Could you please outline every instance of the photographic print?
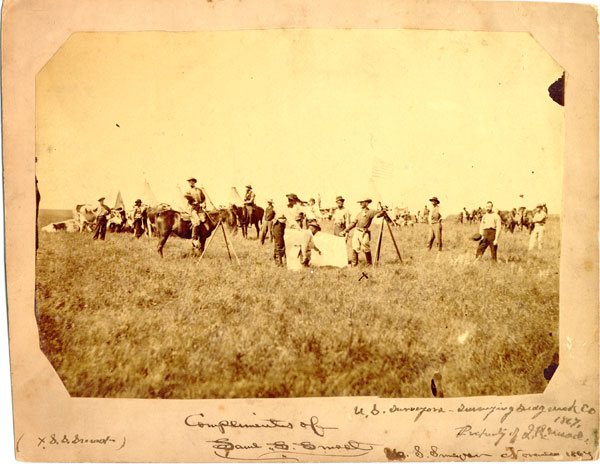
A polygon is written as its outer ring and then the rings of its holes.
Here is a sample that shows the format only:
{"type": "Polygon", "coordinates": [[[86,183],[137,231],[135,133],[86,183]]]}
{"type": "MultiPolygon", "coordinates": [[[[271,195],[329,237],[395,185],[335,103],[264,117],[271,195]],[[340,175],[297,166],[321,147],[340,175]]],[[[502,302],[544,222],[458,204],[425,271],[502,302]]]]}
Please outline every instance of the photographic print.
{"type": "Polygon", "coordinates": [[[598,60],[597,11],[587,6],[517,2],[349,3],[344,6],[208,1],[199,4],[83,1],[47,6],[36,0],[12,0],[3,8],[2,63],[7,282],[16,457],[26,461],[148,462],[485,461],[593,460],[598,454],[598,60]]]}
{"type": "Polygon", "coordinates": [[[41,347],[71,395],[85,397],[222,398],[374,395],[396,397],[496,395],[542,393],[558,364],[559,277],[562,163],[564,152],[563,68],[527,33],[384,30],[375,31],[274,30],[183,33],[80,33],[72,35],[38,74],[36,82],[36,175],[41,196],[36,298],[41,347]]]}

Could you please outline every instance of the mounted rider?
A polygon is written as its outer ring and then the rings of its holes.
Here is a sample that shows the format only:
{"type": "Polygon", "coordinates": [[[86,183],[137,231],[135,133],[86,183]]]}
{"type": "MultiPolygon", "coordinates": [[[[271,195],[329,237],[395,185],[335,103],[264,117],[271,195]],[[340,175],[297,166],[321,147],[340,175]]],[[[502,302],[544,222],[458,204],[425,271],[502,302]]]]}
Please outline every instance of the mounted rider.
{"type": "Polygon", "coordinates": [[[248,223],[252,225],[252,220],[255,207],[255,194],[252,190],[252,185],[246,185],[246,192],[244,198],[244,205],[247,211],[248,223]]]}
{"type": "Polygon", "coordinates": [[[190,216],[192,227],[192,244],[197,247],[199,245],[200,227],[201,223],[206,221],[206,215],[205,211],[206,205],[206,199],[204,193],[201,188],[196,187],[197,179],[192,177],[187,180],[189,184],[189,188],[184,194],[184,196],[188,202],[186,208],[190,216]]]}

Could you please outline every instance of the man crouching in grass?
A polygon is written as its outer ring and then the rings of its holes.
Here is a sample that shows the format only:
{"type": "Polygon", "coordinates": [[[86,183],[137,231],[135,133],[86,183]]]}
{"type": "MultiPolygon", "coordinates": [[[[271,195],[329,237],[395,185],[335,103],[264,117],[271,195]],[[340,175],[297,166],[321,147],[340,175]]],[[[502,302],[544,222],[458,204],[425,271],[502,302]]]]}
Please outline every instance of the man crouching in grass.
{"type": "Polygon", "coordinates": [[[321,255],[321,251],[317,248],[314,242],[313,237],[315,235],[321,230],[321,228],[317,221],[314,219],[307,222],[308,230],[304,231],[302,239],[301,248],[299,255],[300,260],[303,266],[308,267],[310,266],[311,250],[315,249],[314,250],[321,255]]]}

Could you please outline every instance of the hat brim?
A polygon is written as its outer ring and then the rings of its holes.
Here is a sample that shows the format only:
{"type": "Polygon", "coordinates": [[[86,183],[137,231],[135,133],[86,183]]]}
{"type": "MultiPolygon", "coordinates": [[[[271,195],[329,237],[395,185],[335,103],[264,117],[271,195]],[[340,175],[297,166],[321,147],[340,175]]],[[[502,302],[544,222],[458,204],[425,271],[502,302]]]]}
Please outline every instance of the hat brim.
{"type": "Polygon", "coordinates": [[[370,203],[373,201],[370,199],[364,199],[366,200],[360,200],[356,202],[358,203],[370,203]]]}
{"type": "Polygon", "coordinates": [[[195,178],[191,178],[186,180],[189,182],[197,182],[197,179],[195,178]]]}

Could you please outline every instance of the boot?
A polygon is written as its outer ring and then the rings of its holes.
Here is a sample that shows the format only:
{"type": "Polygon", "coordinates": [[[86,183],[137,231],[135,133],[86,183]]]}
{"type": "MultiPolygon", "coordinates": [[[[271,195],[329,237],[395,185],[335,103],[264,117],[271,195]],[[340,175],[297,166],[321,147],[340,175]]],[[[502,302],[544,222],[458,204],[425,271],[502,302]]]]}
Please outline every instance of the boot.
{"type": "Polygon", "coordinates": [[[352,253],[351,265],[354,267],[358,266],[358,254],[357,252],[353,250],[352,253]]]}
{"type": "Polygon", "coordinates": [[[367,264],[368,266],[372,265],[372,257],[371,252],[365,252],[365,256],[367,264]]]}

